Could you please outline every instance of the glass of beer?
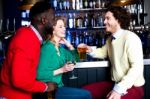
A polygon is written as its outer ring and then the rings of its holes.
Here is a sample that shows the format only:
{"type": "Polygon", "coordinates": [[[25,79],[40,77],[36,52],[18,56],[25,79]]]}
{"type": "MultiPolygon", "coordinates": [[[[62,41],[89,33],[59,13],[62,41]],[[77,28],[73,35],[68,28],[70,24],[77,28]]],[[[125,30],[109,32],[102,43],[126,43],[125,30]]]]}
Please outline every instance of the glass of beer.
{"type": "Polygon", "coordinates": [[[87,59],[86,50],[87,50],[86,46],[78,46],[77,51],[78,49],[79,56],[81,61],[85,61],[87,59]]]}

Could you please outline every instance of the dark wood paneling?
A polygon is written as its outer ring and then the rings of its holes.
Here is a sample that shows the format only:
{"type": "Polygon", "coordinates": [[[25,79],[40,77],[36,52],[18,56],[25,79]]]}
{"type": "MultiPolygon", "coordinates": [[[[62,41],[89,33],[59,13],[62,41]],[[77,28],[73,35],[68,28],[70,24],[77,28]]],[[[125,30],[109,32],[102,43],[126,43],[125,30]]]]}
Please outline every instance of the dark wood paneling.
{"type": "Polygon", "coordinates": [[[71,72],[67,73],[63,75],[63,81],[66,86],[75,87],[81,87],[87,84],[88,84],[99,81],[109,80],[109,75],[110,71],[109,73],[109,68],[105,67],[100,67],[102,68],[93,68],[79,69],[75,69],[74,71],[75,73],[74,74],[79,78],[75,79],[69,79],[70,75],[71,77],[71,72]]]}
{"type": "Polygon", "coordinates": [[[150,99],[150,66],[145,66],[144,69],[144,76],[146,81],[144,86],[144,90],[145,94],[144,92],[145,96],[144,94],[144,99],[150,99]]]}

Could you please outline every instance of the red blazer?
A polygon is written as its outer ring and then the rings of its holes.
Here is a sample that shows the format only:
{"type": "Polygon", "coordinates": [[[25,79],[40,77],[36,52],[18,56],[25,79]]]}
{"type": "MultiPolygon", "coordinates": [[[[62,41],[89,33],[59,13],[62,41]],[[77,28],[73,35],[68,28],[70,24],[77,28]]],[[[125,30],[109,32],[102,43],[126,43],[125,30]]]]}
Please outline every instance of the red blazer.
{"type": "Polygon", "coordinates": [[[32,93],[37,92],[45,92],[43,91],[47,88],[46,87],[45,83],[41,82],[36,80],[36,71],[39,59],[40,53],[40,42],[38,38],[34,32],[30,27],[23,27],[18,30],[10,43],[7,54],[6,58],[2,66],[2,69],[0,77],[0,97],[4,96],[5,97],[8,99],[31,99],[32,97],[32,93]]]}

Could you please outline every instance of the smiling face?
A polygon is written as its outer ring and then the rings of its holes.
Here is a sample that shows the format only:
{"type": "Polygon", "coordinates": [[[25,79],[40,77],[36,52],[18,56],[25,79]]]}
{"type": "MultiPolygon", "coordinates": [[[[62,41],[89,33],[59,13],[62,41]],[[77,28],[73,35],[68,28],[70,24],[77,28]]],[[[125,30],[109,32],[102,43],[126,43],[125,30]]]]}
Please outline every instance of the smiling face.
{"type": "Polygon", "coordinates": [[[61,19],[57,20],[55,27],[54,25],[53,27],[53,36],[57,37],[58,38],[64,38],[65,36],[66,29],[64,21],[61,19]]]}
{"type": "Polygon", "coordinates": [[[114,18],[116,17],[114,17],[112,12],[108,11],[107,13],[106,11],[104,23],[106,28],[106,32],[108,32],[115,33],[120,27],[120,25],[117,19],[114,18]]]}

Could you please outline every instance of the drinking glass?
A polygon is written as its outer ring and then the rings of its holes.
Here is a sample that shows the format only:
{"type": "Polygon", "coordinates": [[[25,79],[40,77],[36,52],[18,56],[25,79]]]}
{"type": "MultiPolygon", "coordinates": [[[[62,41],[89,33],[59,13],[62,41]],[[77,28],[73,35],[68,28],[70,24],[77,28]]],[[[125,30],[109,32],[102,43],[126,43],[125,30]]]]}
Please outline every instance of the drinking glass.
{"type": "Polygon", "coordinates": [[[77,48],[79,55],[80,61],[86,61],[87,58],[86,53],[87,48],[85,47],[79,47],[77,48]]]}
{"type": "MultiPolygon", "coordinates": [[[[71,77],[68,79],[77,79],[79,77],[75,76],[74,71],[75,70],[72,70],[71,73],[71,77]]],[[[75,62],[74,60],[70,63],[76,65],[76,61],[75,62]]]]}

